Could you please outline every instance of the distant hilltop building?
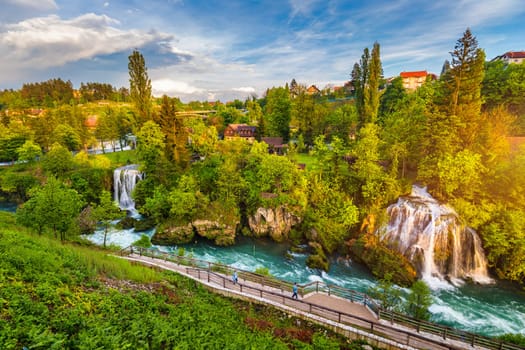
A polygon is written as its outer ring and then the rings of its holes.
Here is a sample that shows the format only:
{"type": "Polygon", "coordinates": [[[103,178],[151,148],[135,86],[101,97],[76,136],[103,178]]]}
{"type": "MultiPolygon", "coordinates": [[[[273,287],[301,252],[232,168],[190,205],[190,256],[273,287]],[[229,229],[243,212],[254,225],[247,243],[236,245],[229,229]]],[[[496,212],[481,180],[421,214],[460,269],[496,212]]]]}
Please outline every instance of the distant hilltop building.
{"type": "Polygon", "coordinates": [[[427,79],[429,77],[434,80],[437,78],[435,74],[429,73],[425,70],[426,71],[419,71],[401,72],[400,77],[402,78],[403,86],[406,90],[415,90],[421,86],[427,79]]]}
{"type": "Polygon", "coordinates": [[[513,63],[517,64],[521,64],[525,59],[525,51],[509,51],[500,56],[496,56],[492,61],[496,61],[499,60],[503,61],[507,64],[513,63]]]}
{"type": "Polygon", "coordinates": [[[252,142],[255,140],[256,128],[255,126],[250,126],[246,124],[229,124],[226,128],[224,132],[224,137],[226,140],[230,140],[238,138],[244,139],[250,142],[252,142]]]}

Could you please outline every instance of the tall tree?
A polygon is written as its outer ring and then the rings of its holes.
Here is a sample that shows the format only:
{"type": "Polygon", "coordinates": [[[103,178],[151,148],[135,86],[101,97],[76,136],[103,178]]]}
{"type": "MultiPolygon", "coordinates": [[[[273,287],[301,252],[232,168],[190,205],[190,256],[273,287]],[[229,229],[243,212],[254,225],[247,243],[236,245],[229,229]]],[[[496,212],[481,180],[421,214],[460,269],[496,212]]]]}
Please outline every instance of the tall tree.
{"type": "Polygon", "coordinates": [[[454,115],[459,117],[461,121],[458,136],[462,143],[463,147],[472,147],[475,142],[480,127],[481,95],[481,84],[483,80],[485,55],[484,51],[478,47],[477,39],[473,35],[468,27],[462,37],[457,42],[452,52],[450,52],[452,58],[450,69],[446,72],[442,78],[444,91],[441,103],[443,111],[450,116],[454,115]]]}
{"type": "Polygon", "coordinates": [[[145,122],[151,119],[151,93],[152,89],[151,85],[151,81],[148,76],[147,69],[143,55],[138,50],[134,50],[129,57],[128,70],[129,70],[130,92],[131,99],[135,105],[135,106],[138,111],[141,121],[141,125],[145,122]]]}
{"type": "Polygon", "coordinates": [[[377,119],[379,104],[379,100],[380,94],[379,89],[380,81],[382,77],[382,68],[380,58],[380,48],[379,43],[375,42],[373,46],[370,61],[368,67],[369,70],[368,75],[368,79],[365,84],[364,97],[364,102],[366,122],[370,122],[375,123],[377,119]]]}
{"type": "Polygon", "coordinates": [[[380,58],[380,48],[379,43],[375,42],[371,54],[368,48],[365,48],[363,54],[359,63],[355,63],[351,76],[353,84],[355,88],[355,100],[356,106],[360,120],[360,127],[362,127],[367,123],[376,123],[379,106],[379,96],[380,98],[379,86],[382,75],[382,68],[380,58]]]}
{"type": "Polygon", "coordinates": [[[267,101],[265,108],[265,113],[268,119],[267,130],[267,134],[270,136],[279,136],[283,138],[284,142],[288,141],[290,133],[291,107],[291,103],[288,89],[280,87],[270,89],[266,97],[267,101]]]}

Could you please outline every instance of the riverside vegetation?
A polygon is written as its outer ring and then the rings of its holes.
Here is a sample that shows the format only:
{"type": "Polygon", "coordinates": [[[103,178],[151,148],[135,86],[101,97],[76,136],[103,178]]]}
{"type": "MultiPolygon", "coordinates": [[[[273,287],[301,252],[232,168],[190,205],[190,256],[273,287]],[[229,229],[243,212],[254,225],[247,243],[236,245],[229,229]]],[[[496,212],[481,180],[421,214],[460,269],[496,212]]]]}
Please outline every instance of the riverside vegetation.
{"type": "MultiPolygon", "coordinates": [[[[26,84],[19,90],[0,91],[0,160],[19,163],[0,169],[0,190],[3,197],[20,204],[16,220],[45,237],[55,237],[64,242],[77,239],[79,234],[93,232],[98,222],[109,223],[117,216],[107,199],[113,183],[112,172],[115,167],[136,161],[146,176],[137,186],[133,195],[138,209],[157,229],[159,237],[173,243],[191,241],[198,234],[219,244],[234,244],[238,235],[267,235],[276,240],[308,244],[308,265],[329,270],[329,257],[336,253],[364,262],[379,279],[389,275],[397,284],[410,285],[418,278],[413,263],[381,242],[379,230],[386,221],[386,207],[401,195],[409,193],[413,183],[425,185],[433,196],[455,208],[463,224],[476,230],[480,235],[490,270],[496,277],[525,285],[525,157],[523,151],[512,150],[509,137],[525,135],[525,64],[505,66],[498,62],[487,62],[474,36],[468,29],[456,45],[438,80],[429,80],[415,92],[406,92],[399,77],[387,84],[382,75],[379,44],[375,43],[372,50],[365,49],[360,61],[354,65],[351,76],[352,91],[311,95],[295,79],[285,86],[268,89],[264,96],[226,104],[195,101],[185,104],[175,97],[153,98],[144,60],[137,50],[130,57],[130,90],[109,88],[106,84],[88,83],[75,95],[71,83],[56,79],[40,83],[26,84]],[[294,219],[290,230],[254,230],[249,221],[260,209],[294,219]],[[223,139],[225,128],[232,123],[247,123],[257,127],[254,143],[223,139]],[[137,147],[135,151],[95,156],[88,153],[90,147],[101,143],[111,148],[123,147],[127,143],[137,147]],[[287,145],[286,156],[276,156],[260,138],[279,135],[287,145]],[[211,109],[209,116],[176,113],[211,109]],[[308,165],[304,171],[299,168],[298,160],[308,165]]],[[[446,261],[449,254],[445,251],[439,254],[446,261]]]]}
{"type": "Polygon", "coordinates": [[[14,223],[14,214],[0,213],[0,302],[0,347],[7,350],[25,347],[33,349],[126,349],[243,349],[247,348],[266,349],[361,349],[362,342],[350,342],[316,325],[290,317],[274,309],[215,295],[191,280],[172,273],[150,269],[110,255],[105,251],[73,243],[63,244],[55,240],[29,233],[14,223]]]}

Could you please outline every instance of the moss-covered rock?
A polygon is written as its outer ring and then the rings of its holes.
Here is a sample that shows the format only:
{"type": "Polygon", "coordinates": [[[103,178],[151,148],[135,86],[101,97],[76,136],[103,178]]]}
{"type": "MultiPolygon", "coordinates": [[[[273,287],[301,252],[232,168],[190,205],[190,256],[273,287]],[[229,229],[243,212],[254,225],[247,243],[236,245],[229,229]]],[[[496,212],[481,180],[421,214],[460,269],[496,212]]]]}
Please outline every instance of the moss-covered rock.
{"type": "Polygon", "coordinates": [[[258,237],[270,236],[275,242],[282,242],[287,239],[292,227],[300,223],[302,219],[293,213],[284,206],[280,206],[276,208],[258,208],[253,215],[249,216],[248,219],[249,226],[253,236],[258,237]]]}
{"type": "Polygon", "coordinates": [[[218,221],[206,220],[196,220],[192,223],[194,228],[198,235],[214,241],[218,245],[224,246],[229,245],[233,245],[235,241],[236,228],[232,226],[222,223],[218,221]]]}
{"type": "Polygon", "coordinates": [[[371,242],[367,241],[365,234],[356,239],[352,240],[348,242],[352,258],[356,261],[366,265],[377,278],[384,278],[385,274],[391,273],[393,282],[403,286],[411,286],[416,280],[417,274],[415,269],[406,257],[388,248],[380,242],[375,241],[371,242]]]}
{"type": "Polygon", "coordinates": [[[151,243],[158,245],[175,245],[188,243],[193,241],[195,233],[192,225],[190,224],[180,226],[174,225],[165,224],[157,228],[157,230],[151,239],[151,243]]]}
{"type": "Polygon", "coordinates": [[[134,228],[136,223],[138,220],[132,217],[125,217],[117,223],[116,227],[120,229],[129,229],[134,228]]]}
{"type": "Polygon", "coordinates": [[[325,271],[329,271],[329,261],[320,243],[314,242],[310,242],[309,245],[313,251],[311,255],[309,255],[306,261],[306,265],[311,268],[320,269],[325,271]]]}

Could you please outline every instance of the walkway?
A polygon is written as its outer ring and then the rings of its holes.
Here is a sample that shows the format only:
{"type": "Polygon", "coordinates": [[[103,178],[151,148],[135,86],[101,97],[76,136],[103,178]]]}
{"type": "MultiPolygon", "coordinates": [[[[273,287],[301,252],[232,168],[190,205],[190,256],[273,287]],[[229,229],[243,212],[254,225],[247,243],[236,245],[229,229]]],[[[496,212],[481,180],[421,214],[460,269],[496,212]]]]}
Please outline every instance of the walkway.
{"type": "MultiPolygon", "coordinates": [[[[276,307],[296,316],[319,323],[352,339],[366,339],[369,343],[381,348],[394,349],[488,349],[477,345],[472,346],[469,342],[464,342],[420,331],[380,319],[369,309],[366,299],[358,303],[336,296],[301,287],[299,300],[291,299],[291,287],[283,286],[283,281],[273,283],[268,279],[254,282],[252,274],[238,270],[239,280],[237,284],[233,284],[231,280],[231,271],[223,271],[218,267],[209,263],[209,268],[181,265],[168,260],[146,256],[142,254],[133,253],[123,256],[129,260],[173,271],[202,283],[216,292],[232,297],[248,300],[253,300],[276,307]]],[[[514,350],[521,348],[502,344],[497,348],[514,350]]],[[[222,266],[223,270],[230,268],[222,266]]]]}

